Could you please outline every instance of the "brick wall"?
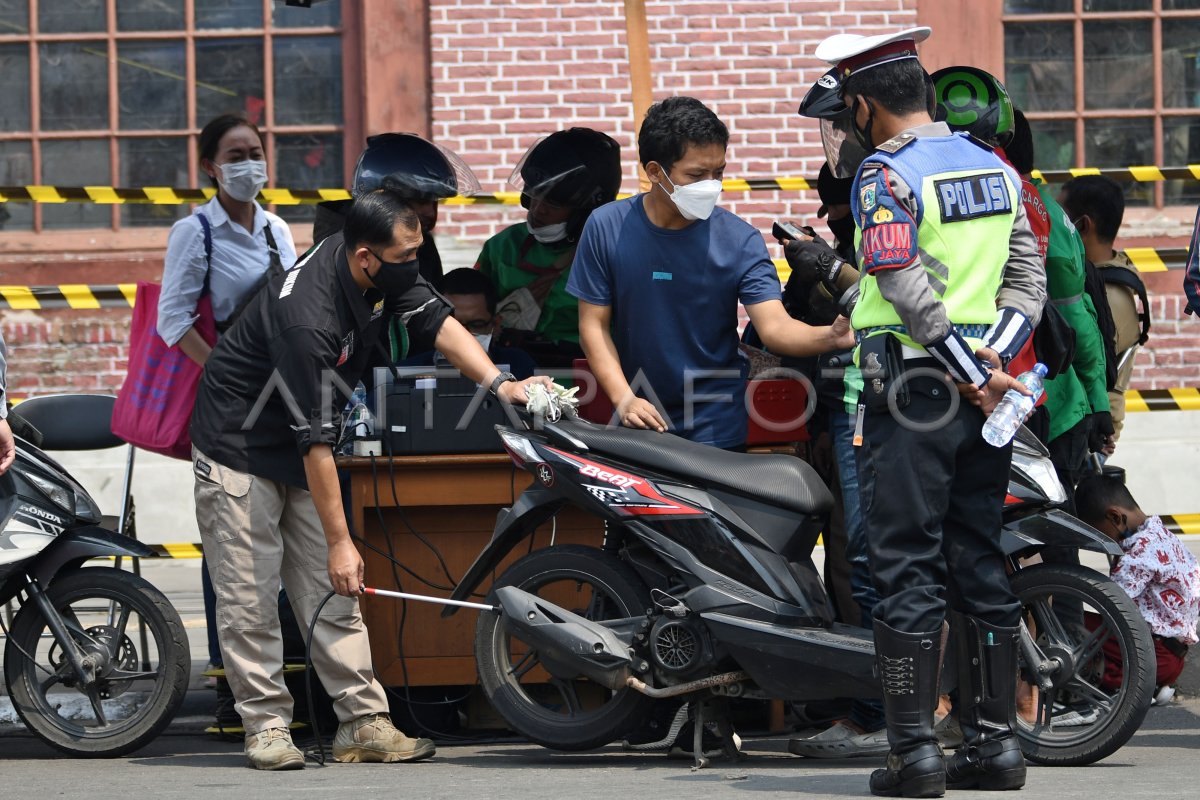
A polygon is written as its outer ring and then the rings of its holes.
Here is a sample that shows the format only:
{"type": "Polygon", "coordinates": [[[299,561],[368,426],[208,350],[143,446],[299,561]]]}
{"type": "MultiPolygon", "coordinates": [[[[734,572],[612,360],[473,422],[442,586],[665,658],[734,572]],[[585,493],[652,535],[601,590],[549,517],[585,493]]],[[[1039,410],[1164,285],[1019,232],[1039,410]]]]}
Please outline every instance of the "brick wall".
{"type": "Polygon", "coordinates": [[[1184,314],[1185,300],[1182,291],[1182,272],[1175,271],[1144,276],[1151,302],[1151,314],[1152,328],[1148,345],[1137,354],[1130,388],[1141,389],[1164,389],[1200,385],[1200,348],[1196,345],[1200,337],[1200,319],[1184,314]]]}
{"type": "MultiPolygon", "coordinates": [[[[431,0],[433,137],[462,155],[478,175],[485,191],[507,191],[505,183],[519,157],[538,137],[571,125],[594,127],[614,137],[623,147],[626,192],[637,190],[636,154],[622,1],[607,0],[431,0]]],[[[816,176],[823,158],[817,126],[795,114],[804,93],[827,68],[810,56],[820,40],[835,32],[893,29],[916,24],[916,0],[819,0],[715,2],[703,0],[646,0],[655,100],[682,93],[695,96],[713,108],[731,130],[727,177],[816,176]]],[[[815,192],[726,194],[721,203],[765,232],[776,217],[807,218],[816,212],[815,192]]],[[[438,233],[478,244],[497,231],[524,218],[521,208],[472,207],[444,210],[438,233]]]]}
{"type": "Polygon", "coordinates": [[[66,392],[101,393],[114,394],[120,389],[126,370],[131,313],[119,309],[84,311],[65,310],[4,312],[3,333],[8,350],[8,393],[15,398],[66,392]]]}
{"type": "MultiPolygon", "coordinates": [[[[626,167],[625,192],[638,188],[622,1],[609,0],[431,0],[433,137],[463,155],[488,191],[506,191],[505,181],[522,153],[539,136],[574,124],[605,130],[622,144],[626,167]]],[[[809,55],[823,37],[842,30],[882,30],[916,24],[916,0],[814,0],[730,2],[646,0],[655,99],[689,93],[711,105],[731,129],[728,177],[815,176],[823,159],[816,125],[795,115],[800,99],[825,68],[809,55]]],[[[17,396],[67,390],[116,391],[124,375],[129,312],[117,311],[0,312],[3,333],[9,345],[10,392],[17,396]]],[[[1181,317],[1179,272],[1148,276],[1155,326],[1151,342],[1137,360],[1133,388],[1164,388],[1200,384],[1200,350],[1193,346],[1200,321],[1181,317]]],[[[159,278],[162,251],[81,258],[0,256],[0,284],[107,283],[159,278]]],[[[474,206],[443,209],[437,235],[448,243],[455,238],[468,252],[493,233],[524,218],[520,207],[474,206]]],[[[765,232],[777,216],[815,223],[816,192],[726,194],[722,203],[765,232]]],[[[1126,245],[1177,246],[1188,225],[1155,213],[1132,211],[1121,239],[1126,245]]]]}

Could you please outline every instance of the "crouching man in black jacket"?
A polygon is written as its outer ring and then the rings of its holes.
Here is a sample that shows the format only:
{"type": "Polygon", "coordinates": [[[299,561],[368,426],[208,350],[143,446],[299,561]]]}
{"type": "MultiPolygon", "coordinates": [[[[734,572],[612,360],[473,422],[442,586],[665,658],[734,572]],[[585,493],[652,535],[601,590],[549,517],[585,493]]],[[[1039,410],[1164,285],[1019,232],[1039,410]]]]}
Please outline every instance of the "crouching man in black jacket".
{"type": "Polygon", "coordinates": [[[332,747],[338,761],[416,761],[434,754],[432,741],[406,737],[391,724],[384,689],[373,676],[369,643],[357,602],[365,565],[351,539],[341,501],[333,450],[339,436],[346,389],[357,382],[390,317],[396,315],[415,342],[442,352],[457,368],[507,402],[525,403],[525,386],[544,377],[519,382],[496,368],[470,333],[454,320],[451,306],[420,277],[416,257],[423,240],[418,217],[402,198],[381,189],[354,199],[342,232],[324,239],[290,270],[271,280],[214,350],[203,375],[191,423],[198,521],[216,594],[219,634],[228,680],[246,733],[245,750],[251,767],[271,770],[304,768],[304,758],[288,734],[293,704],[283,679],[283,647],[276,599],[282,582],[299,620],[309,621],[324,595],[335,590],[313,633],[313,662],[333,702],[340,724],[332,747]]]}

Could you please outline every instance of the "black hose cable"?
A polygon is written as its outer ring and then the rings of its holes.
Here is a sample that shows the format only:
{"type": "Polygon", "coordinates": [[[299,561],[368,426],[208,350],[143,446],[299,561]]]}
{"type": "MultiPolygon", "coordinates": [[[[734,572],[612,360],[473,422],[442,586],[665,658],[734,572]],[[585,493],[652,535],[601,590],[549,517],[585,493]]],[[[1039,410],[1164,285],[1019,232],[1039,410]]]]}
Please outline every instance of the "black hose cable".
{"type": "Polygon", "coordinates": [[[315,611],[310,623],[305,649],[305,679],[306,695],[310,719],[319,754],[317,762],[320,766],[325,766],[326,756],[318,719],[319,714],[313,698],[312,685],[313,666],[312,661],[312,644],[316,626],[319,616],[325,605],[337,593],[331,590],[322,598],[315,611]]]}
{"type": "MultiPolygon", "coordinates": [[[[409,686],[407,663],[403,647],[403,639],[407,618],[407,600],[400,598],[401,610],[399,622],[397,628],[397,653],[401,666],[404,689],[403,695],[388,688],[385,682],[372,664],[373,673],[387,694],[405,702],[413,721],[418,727],[418,736],[421,730],[444,740],[469,741],[464,737],[459,737],[453,734],[435,730],[422,723],[413,712],[413,705],[424,705],[421,701],[413,700],[409,686]]],[[[378,481],[379,477],[374,456],[371,460],[373,497],[378,522],[388,549],[386,554],[374,547],[371,548],[390,562],[393,580],[397,591],[404,592],[404,587],[396,567],[400,567],[426,585],[441,588],[424,579],[403,565],[395,556],[393,540],[389,532],[379,499],[378,481]]],[[[394,492],[394,476],[388,476],[393,482],[394,492]]]]}
{"type": "MultiPolygon", "coordinates": [[[[398,493],[396,487],[395,464],[394,459],[388,459],[389,479],[391,486],[391,491],[396,510],[407,529],[433,553],[446,577],[452,586],[456,587],[459,582],[451,574],[441,552],[423,535],[412,525],[399,500],[398,493]]],[[[371,459],[374,463],[374,455],[371,459]]]]}

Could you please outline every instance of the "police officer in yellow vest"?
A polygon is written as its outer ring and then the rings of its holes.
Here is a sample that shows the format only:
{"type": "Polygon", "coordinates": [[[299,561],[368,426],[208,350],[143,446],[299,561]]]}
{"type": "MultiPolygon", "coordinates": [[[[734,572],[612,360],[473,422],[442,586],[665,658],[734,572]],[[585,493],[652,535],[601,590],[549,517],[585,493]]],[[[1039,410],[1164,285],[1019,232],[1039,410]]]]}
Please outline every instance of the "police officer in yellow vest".
{"type": "Polygon", "coordinates": [[[815,56],[835,65],[846,109],[820,120],[828,162],[838,176],[857,173],[851,196],[862,277],[852,320],[865,384],[855,423],[859,474],[873,580],[883,600],[875,607],[875,640],[891,749],[886,767],[871,774],[871,792],[882,796],[937,797],[950,788],[1011,789],[1025,784],[1025,764],[1010,725],[1017,669],[1019,605],[1010,588],[998,542],[1012,447],[993,448],[980,437],[984,421],[1006,390],[1020,385],[1000,370],[1030,336],[1045,301],[1045,274],[1019,196],[1020,178],[985,145],[932,120],[933,86],[917,58],[916,44],[929,36],[929,27],[876,36],[836,35],[819,44],[815,56]],[[945,761],[932,731],[948,603],[960,612],[969,684],[958,689],[965,746],[945,761]]]}

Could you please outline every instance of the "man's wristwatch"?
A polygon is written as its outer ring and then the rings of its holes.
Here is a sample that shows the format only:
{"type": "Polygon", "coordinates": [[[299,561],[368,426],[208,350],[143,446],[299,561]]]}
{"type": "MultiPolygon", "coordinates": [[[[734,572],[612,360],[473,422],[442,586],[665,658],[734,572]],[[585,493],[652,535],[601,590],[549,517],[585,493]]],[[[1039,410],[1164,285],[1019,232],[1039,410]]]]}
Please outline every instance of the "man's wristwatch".
{"type": "Polygon", "coordinates": [[[502,371],[494,378],[488,390],[490,394],[498,397],[498,390],[501,384],[508,382],[517,380],[515,376],[510,372],[502,371]]]}

